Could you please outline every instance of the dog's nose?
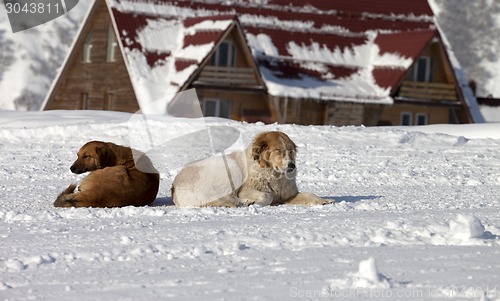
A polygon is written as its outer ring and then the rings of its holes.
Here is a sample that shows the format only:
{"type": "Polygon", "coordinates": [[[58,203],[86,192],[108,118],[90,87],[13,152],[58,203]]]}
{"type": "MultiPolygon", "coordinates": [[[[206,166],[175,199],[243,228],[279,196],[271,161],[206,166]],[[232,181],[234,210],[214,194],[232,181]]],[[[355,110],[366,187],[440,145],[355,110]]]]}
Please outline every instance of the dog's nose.
{"type": "Polygon", "coordinates": [[[74,173],[76,169],[76,168],[73,164],[70,168],[71,172],[73,172],[74,173]]]}
{"type": "Polygon", "coordinates": [[[295,163],[291,162],[290,162],[287,167],[287,171],[290,172],[294,171],[296,167],[295,163]]]}

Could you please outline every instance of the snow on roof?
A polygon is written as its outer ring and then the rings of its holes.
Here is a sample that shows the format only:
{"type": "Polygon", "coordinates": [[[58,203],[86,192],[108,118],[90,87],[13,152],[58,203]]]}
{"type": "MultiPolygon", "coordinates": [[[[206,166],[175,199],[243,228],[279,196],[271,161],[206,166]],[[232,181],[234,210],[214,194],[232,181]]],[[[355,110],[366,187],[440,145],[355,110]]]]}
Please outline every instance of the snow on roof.
{"type": "Polygon", "coordinates": [[[108,0],[118,31],[133,83],[141,105],[175,94],[190,78],[228,29],[231,23],[239,23],[270,95],[293,97],[389,104],[393,102],[390,94],[393,87],[406,72],[422,49],[435,34],[432,12],[426,0],[407,1],[379,0],[375,3],[370,0],[358,0],[293,2],[282,0],[230,0],[226,1],[200,0],[187,1],[183,0],[138,0],[132,1],[108,0]]]}

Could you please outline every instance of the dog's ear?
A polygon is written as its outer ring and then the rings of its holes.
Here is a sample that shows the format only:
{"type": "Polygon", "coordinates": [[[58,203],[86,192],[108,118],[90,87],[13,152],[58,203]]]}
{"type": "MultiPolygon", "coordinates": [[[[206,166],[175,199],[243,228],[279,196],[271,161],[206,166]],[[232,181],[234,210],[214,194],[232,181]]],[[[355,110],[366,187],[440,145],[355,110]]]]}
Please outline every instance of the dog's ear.
{"type": "Polygon", "coordinates": [[[115,153],[105,144],[102,145],[97,147],[96,148],[96,153],[99,159],[99,166],[102,168],[116,165],[117,158],[115,153]]]}
{"type": "Polygon", "coordinates": [[[269,147],[269,145],[267,141],[261,137],[257,137],[257,139],[253,141],[252,152],[252,159],[258,163],[260,167],[265,168],[269,166],[269,156],[268,152],[266,155],[266,153],[269,147]]]}
{"type": "Polygon", "coordinates": [[[289,146],[295,153],[297,150],[297,145],[290,139],[288,135],[282,132],[279,133],[281,137],[286,144],[288,149],[289,146]]]}
{"type": "Polygon", "coordinates": [[[264,150],[267,146],[267,144],[265,141],[259,140],[261,141],[258,140],[254,141],[252,148],[252,159],[256,161],[259,161],[264,150]]]}

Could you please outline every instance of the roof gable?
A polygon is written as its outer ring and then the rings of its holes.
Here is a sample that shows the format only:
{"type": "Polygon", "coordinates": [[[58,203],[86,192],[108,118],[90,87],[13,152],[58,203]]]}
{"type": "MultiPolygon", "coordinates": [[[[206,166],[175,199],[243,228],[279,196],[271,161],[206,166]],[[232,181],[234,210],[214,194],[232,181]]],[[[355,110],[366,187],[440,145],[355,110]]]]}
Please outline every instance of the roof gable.
{"type": "Polygon", "coordinates": [[[156,113],[167,106],[161,104],[161,100],[168,102],[180,89],[212,51],[214,47],[223,36],[225,32],[229,30],[234,21],[234,16],[201,17],[182,19],[152,15],[143,15],[132,12],[122,11],[119,7],[111,6],[112,14],[119,38],[119,43],[126,60],[127,65],[137,98],[142,109],[148,111],[148,104],[156,103],[152,111],[156,113]]]}
{"type": "Polygon", "coordinates": [[[373,75],[378,86],[391,89],[392,90],[397,87],[397,86],[407,72],[409,68],[421,55],[424,50],[438,34],[436,30],[420,30],[422,31],[408,32],[403,32],[384,34],[378,35],[374,42],[379,46],[381,54],[386,54],[398,53],[401,55],[410,59],[412,64],[403,68],[389,68],[383,65],[374,66],[373,75]]]}

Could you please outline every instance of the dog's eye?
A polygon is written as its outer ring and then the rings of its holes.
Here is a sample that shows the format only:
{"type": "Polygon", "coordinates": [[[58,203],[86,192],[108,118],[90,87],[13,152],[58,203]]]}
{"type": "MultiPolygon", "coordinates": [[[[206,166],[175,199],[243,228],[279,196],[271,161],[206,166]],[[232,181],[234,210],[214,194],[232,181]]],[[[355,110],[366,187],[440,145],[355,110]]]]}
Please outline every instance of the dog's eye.
{"type": "Polygon", "coordinates": [[[84,155],[83,158],[90,158],[92,156],[88,155],[84,155]]]}

